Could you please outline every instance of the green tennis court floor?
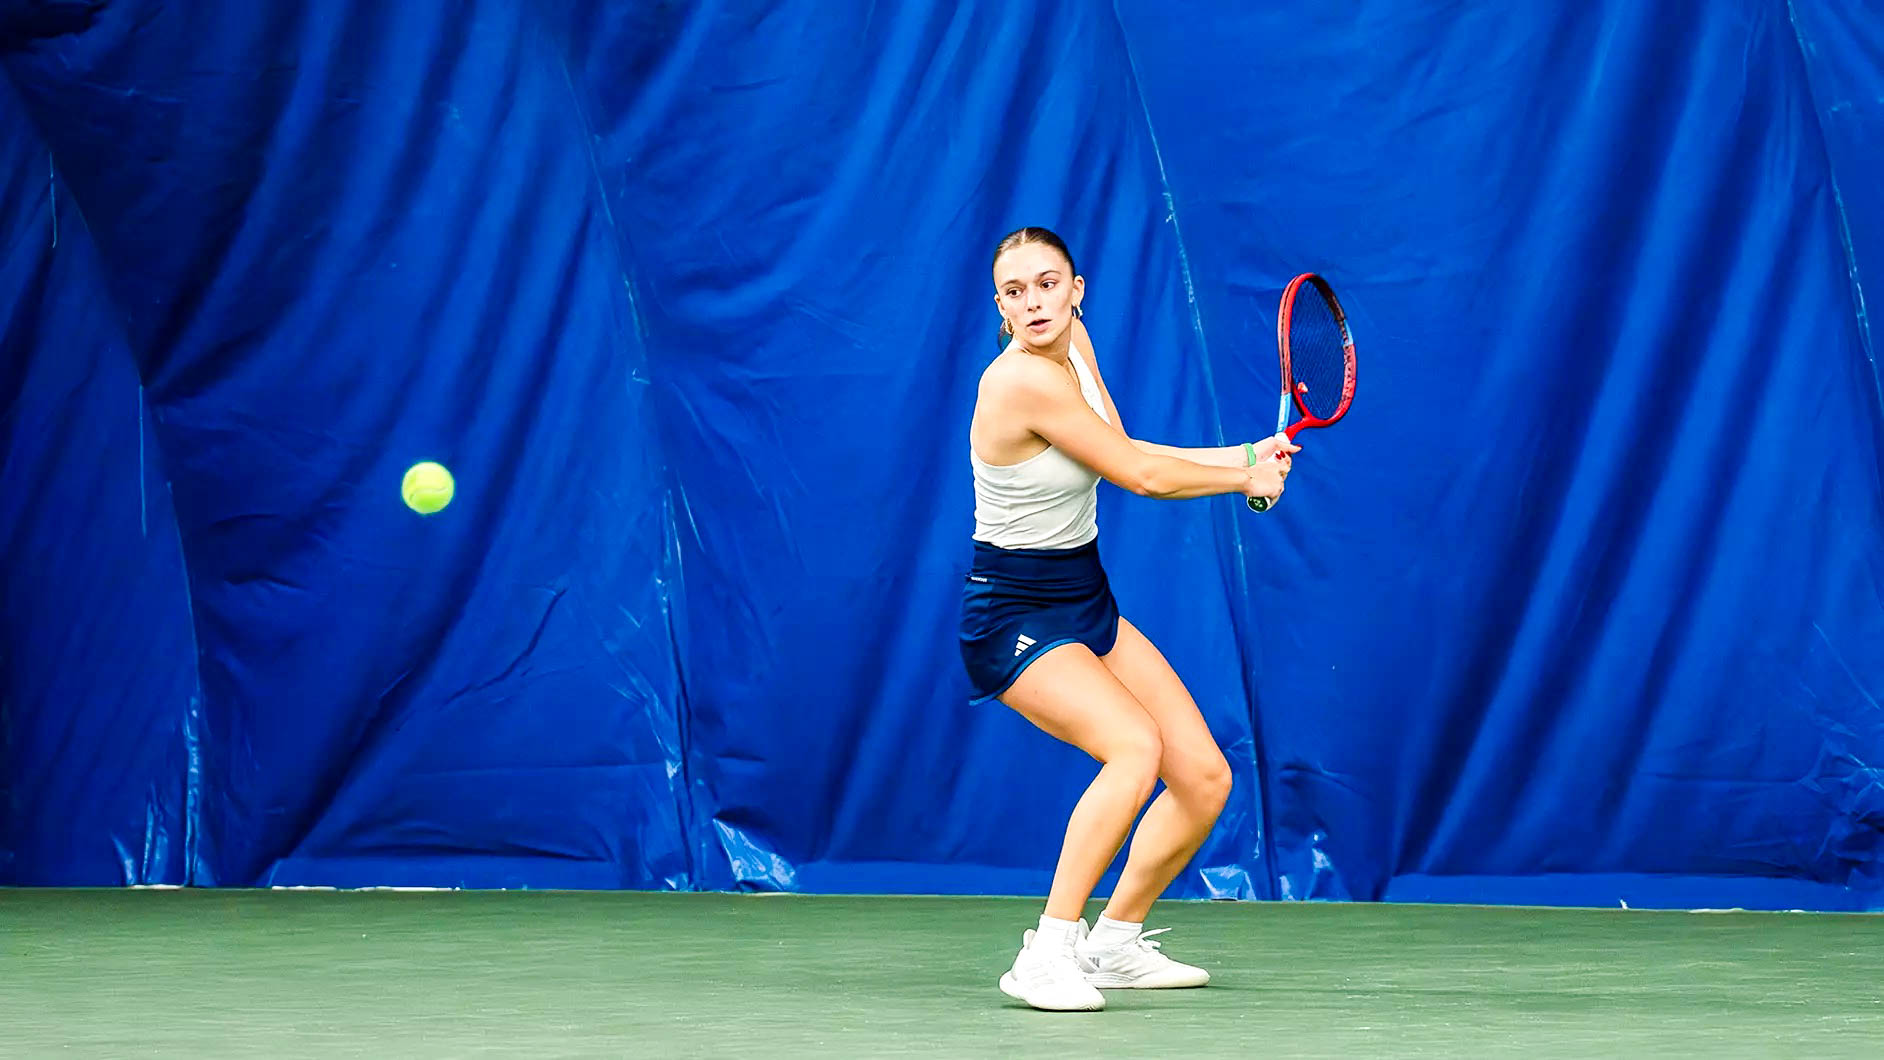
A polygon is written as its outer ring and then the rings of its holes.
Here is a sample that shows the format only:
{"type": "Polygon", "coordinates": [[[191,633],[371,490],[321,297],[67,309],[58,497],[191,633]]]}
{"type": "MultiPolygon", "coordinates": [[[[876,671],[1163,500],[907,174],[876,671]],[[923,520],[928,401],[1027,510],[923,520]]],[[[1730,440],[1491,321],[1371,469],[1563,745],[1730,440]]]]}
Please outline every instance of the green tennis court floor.
{"type": "Polygon", "coordinates": [[[0,891],[0,1056],[749,1057],[1007,1056],[1152,1057],[1884,1057],[1884,916],[1656,912],[1347,904],[1163,903],[1152,918],[1171,954],[1214,971],[1208,989],[1109,993],[1104,1013],[1041,1014],[1009,1002],[994,985],[1039,907],[1035,900],[534,892],[0,891]]]}

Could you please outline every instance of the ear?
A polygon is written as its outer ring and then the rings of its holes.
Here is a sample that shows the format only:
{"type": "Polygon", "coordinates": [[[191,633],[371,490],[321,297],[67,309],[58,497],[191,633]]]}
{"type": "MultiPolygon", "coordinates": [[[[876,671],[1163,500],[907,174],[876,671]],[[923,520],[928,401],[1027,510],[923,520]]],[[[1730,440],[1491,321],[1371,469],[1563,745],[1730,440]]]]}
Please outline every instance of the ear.
{"type": "Polygon", "coordinates": [[[1083,276],[1075,276],[1073,280],[1073,294],[1071,303],[1073,307],[1077,307],[1082,303],[1085,286],[1083,276]]]}

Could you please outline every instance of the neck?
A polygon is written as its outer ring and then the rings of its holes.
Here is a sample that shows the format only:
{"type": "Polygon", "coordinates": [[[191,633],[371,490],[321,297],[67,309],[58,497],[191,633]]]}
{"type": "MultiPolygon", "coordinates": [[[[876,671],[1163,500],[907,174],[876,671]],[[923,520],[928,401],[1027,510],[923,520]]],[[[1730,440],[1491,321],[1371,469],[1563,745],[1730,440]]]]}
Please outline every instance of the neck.
{"type": "Polygon", "coordinates": [[[1070,361],[1071,329],[1069,329],[1048,346],[1040,347],[1033,346],[1022,343],[1022,349],[1031,354],[1044,357],[1065,364],[1070,361]]]}

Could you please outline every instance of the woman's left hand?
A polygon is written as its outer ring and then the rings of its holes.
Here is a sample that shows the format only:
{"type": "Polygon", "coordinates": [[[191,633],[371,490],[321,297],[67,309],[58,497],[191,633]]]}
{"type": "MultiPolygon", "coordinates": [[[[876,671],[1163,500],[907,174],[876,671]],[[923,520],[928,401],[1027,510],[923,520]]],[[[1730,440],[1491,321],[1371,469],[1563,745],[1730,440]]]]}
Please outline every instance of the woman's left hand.
{"type": "Polygon", "coordinates": [[[1293,443],[1285,433],[1279,431],[1276,435],[1251,443],[1256,460],[1273,459],[1280,453],[1287,455],[1299,452],[1301,447],[1293,443]]]}

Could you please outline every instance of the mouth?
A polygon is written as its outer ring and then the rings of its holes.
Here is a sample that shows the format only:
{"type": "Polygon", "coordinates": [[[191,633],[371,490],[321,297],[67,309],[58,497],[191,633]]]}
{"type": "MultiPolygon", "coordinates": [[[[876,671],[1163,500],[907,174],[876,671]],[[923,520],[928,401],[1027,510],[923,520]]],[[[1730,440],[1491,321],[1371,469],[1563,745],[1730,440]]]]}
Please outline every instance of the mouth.
{"type": "Polygon", "coordinates": [[[1050,327],[1052,322],[1050,318],[1038,318],[1029,322],[1026,326],[1029,331],[1037,334],[1042,333],[1050,327]]]}

